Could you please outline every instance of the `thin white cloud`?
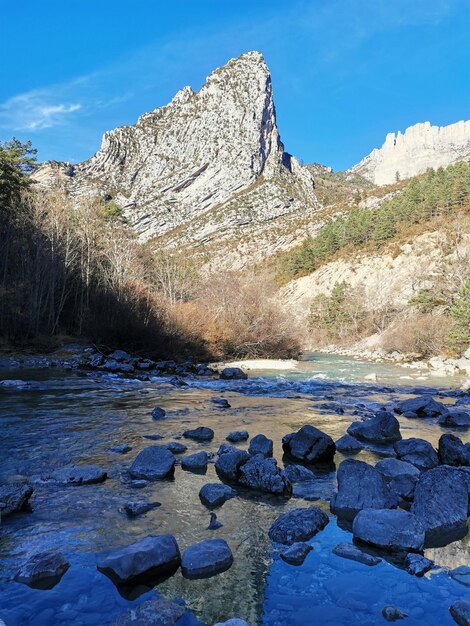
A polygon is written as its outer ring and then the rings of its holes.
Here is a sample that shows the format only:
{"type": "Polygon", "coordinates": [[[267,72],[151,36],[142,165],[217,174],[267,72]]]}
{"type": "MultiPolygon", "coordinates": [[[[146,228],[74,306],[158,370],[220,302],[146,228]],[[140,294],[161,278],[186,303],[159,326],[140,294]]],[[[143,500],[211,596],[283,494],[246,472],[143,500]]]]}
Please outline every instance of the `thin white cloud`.
{"type": "Polygon", "coordinates": [[[0,104],[0,127],[9,129],[15,131],[37,131],[61,125],[67,122],[70,115],[82,109],[82,104],[75,102],[61,102],[53,99],[53,92],[49,92],[45,90],[35,90],[14,96],[0,104]]]}

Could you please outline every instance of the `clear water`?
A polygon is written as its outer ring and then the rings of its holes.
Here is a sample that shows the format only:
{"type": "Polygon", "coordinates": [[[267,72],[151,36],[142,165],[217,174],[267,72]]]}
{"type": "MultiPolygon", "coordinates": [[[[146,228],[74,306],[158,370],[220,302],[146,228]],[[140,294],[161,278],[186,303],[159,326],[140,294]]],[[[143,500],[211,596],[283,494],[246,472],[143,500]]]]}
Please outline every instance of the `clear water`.
{"type": "MultiPolygon", "coordinates": [[[[444,391],[446,402],[455,402],[451,388],[460,382],[454,378],[418,380],[421,374],[394,366],[364,363],[341,357],[310,355],[297,370],[256,372],[246,381],[193,380],[187,387],[176,388],[163,379],[145,382],[95,375],[84,376],[58,370],[0,370],[1,377],[29,381],[29,388],[0,390],[0,474],[28,476],[36,488],[31,501],[32,511],[5,519],[0,527],[0,618],[9,626],[101,625],[110,623],[118,614],[150,597],[151,590],[132,602],[120,596],[113,584],[96,570],[96,557],[101,551],[130,543],[147,535],[170,532],[176,536],[181,549],[205,538],[219,536],[228,540],[236,561],[226,573],[203,581],[187,581],[178,573],[157,587],[163,597],[184,599],[202,623],[209,625],[236,616],[246,619],[251,625],[374,624],[385,622],[379,613],[385,604],[394,604],[409,615],[407,624],[454,624],[447,610],[454,600],[468,595],[468,589],[450,578],[446,569],[470,563],[469,540],[464,540],[427,553],[443,568],[423,579],[414,578],[386,561],[372,568],[333,556],[331,548],[352,536],[337,526],[334,519],[311,541],[314,549],[298,569],[281,562],[267,535],[271,523],[283,511],[310,503],[296,497],[289,500],[243,492],[216,512],[224,527],[217,531],[208,531],[209,514],[199,501],[198,492],[204,483],[218,480],[211,464],[205,477],[176,469],[174,480],[155,482],[140,490],[132,489],[125,472],[139,450],[153,443],[144,436],[160,433],[164,441],[177,440],[186,428],[204,425],[214,428],[215,438],[209,445],[185,440],[189,453],[203,449],[214,453],[229,431],[246,428],[252,436],[261,432],[275,440],[275,458],[282,459],[281,436],[310,422],[337,439],[355,418],[352,412],[376,408],[425,385],[444,391]],[[39,591],[11,581],[21,562],[33,553],[59,547],[73,565],[53,590],[39,591]],[[62,487],[41,480],[41,476],[70,463],[94,463],[106,469],[111,477],[101,485],[62,487]],[[122,511],[124,502],[142,498],[160,501],[162,506],[136,519],[128,519],[122,511]],[[156,404],[167,409],[167,420],[154,422],[149,413],[156,404]],[[134,448],[124,456],[111,453],[109,448],[124,441],[134,448]],[[227,398],[233,408],[224,411],[209,401],[215,395],[227,398]],[[377,373],[377,382],[366,382],[366,375],[377,373]],[[338,404],[344,408],[344,415],[336,412],[338,404]]],[[[421,436],[435,445],[443,431],[431,420],[402,420],[402,436],[421,436]]],[[[333,472],[318,476],[319,495],[327,496],[335,485],[333,472]]],[[[385,451],[363,451],[356,457],[374,463],[385,451]]],[[[328,511],[328,502],[320,499],[317,504],[328,511]]],[[[344,458],[337,453],[336,465],[344,458]]]]}

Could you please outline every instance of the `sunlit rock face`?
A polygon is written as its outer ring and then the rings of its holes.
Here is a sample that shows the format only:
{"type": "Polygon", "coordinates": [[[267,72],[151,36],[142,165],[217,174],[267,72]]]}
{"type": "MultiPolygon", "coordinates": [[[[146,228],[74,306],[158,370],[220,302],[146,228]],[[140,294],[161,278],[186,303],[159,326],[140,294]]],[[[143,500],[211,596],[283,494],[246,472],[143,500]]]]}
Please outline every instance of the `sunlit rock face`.
{"type": "Polygon", "coordinates": [[[419,123],[406,129],[405,133],[388,133],[382,147],[373,151],[349,171],[363,176],[377,185],[393,184],[397,179],[405,179],[424,172],[429,168],[445,167],[458,161],[470,159],[470,121],[460,121],[444,127],[432,126],[429,122],[419,123]]]}
{"type": "Polygon", "coordinates": [[[105,134],[99,151],[87,161],[76,165],[53,163],[44,164],[34,176],[45,186],[58,181],[72,197],[101,194],[113,199],[124,208],[127,217],[143,240],[168,234],[168,244],[175,245],[187,242],[204,243],[215,234],[239,231],[243,226],[255,231],[257,226],[283,217],[305,215],[316,209],[313,176],[284,150],[277,128],[270,73],[260,52],[248,52],[212,72],[198,93],[187,87],[180,90],[169,104],[141,116],[136,125],[118,128],[105,134]]]}

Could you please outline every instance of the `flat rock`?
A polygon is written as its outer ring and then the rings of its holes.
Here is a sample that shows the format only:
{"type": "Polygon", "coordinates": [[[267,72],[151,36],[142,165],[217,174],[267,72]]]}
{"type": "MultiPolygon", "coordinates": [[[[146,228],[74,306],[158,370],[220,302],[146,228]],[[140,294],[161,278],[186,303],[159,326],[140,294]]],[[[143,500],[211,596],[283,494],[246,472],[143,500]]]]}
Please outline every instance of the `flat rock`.
{"type": "Polygon", "coordinates": [[[233,555],[226,541],[222,539],[209,539],[190,546],[184,551],[181,562],[182,573],[184,577],[191,579],[207,578],[223,572],[230,568],[233,562],[233,555]]]}
{"type": "Polygon", "coordinates": [[[151,412],[151,415],[154,420],[160,420],[165,418],[166,414],[166,412],[163,408],[159,407],[155,407],[151,412]]]}
{"type": "Polygon", "coordinates": [[[449,607],[449,611],[452,617],[456,623],[460,626],[470,626],[470,601],[464,600],[459,600],[449,607]]]}
{"type": "Polygon", "coordinates": [[[312,538],[328,524],[329,520],[328,515],[314,505],[307,508],[296,508],[283,514],[276,519],[269,530],[269,536],[272,541],[282,544],[289,545],[301,541],[306,541],[312,538]]]}
{"type": "Polygon", "coordinates": [[[181,465],[184,470],[202,473],[207,471],[207,467],[208,461],[208,454],[204,451],[200,451],[200,452],[187,456],[181,459],[181,465]]]}
{"type": "Polygon", "coordinates": [[[445,434],[440,437],[438,447],[438,452],[441,463],[450,466],[470,466],[470,444],[464,444],[460,438],[452,434],[445,434]]]}
{"type": "Polygon", "coordinates": [[[129,502],[124,505],[124,509],[129,517],[136,517],[146,513],[159,507],[161,503],[156,501],[151,502],[143,500],[141,501],[133,501],[129,502]]]}
{"type": "Polygon", "coordinates": [[[277,465],[277,461],[272,458],[267,458],[260,454],[258,454],[249,458],[245,463],[240,466],[239,473],[238,483],[252,489],[269,493],[286,495],[290,495],[292,491],[292,486],[284,474],[277,465]]]}
{"type": "Polygon", "coordinates": [[[220,447],[218,453],[218,458],[215,464],[215,468],[218,475],[221,479],[233,483],[237,483],[241,466],[249,460],[250,456],[247,452],[226,444],[220,447]]]}
{"type": "Polygon", "coordinates": [[[187,451],[187,446],[181,443],[177,442],[170,442],[164,445],[169,450],[174,454],[181,454],[187,451]]]}
{"type": "Polygon", "coordinates": [[[178,622],[187,611],[185,607],[179,604],[162,599],[148,600],[122,614],[114,621],[109,626],[176,626],[178,622]]]}
{"type": "Polygon", "coordinates": [[[284,472],[288,480],[292,483],[297,483],[307,481],[311,481],[315,479],[315,474],[309,469],[301,465],[289,464],[290,465],[285,465],[284,472]]]}
{"type": "Polygon", "coordinates": [[[214,431],[210,428],[201,426],[203,427],[198,427],[194,429],[189,429],[183,432],[183,436],[187,438],[193,439],[197,441],[211,441],[214,436],[214,431]]]}
{"type": "Polygon", "coordinates": [[[180,565],[180,554],[176,539],[171,535],[165,534],[157,536],[149,536],[132,544],[114,550],[99,558],[97,564],[98,570],[107,576],[116,584],[137,583],[155,579],[162,576],[174,573],[180,565]]]}
{"type": "Polygon", "coordinates": [[[60,581],[62,577],[69,568],[70,564],[63,554],[59,552],[49,551],[38,553],[33,555],[29,560],[25,562],[15,576],[15,581],[25,584],[33,588],[46,590],[54,587],[60,581]]]}
{"type": "Polygon", "coordinates": [[[295,542],[288,548],[279,554],[281,559],[291,565],[297,566],[302,565],[305,559],[312,550],[314,548],[308,544],[304,542],[295,542]]]}
{"type": "Polygon", "coordinates": [[[411,574],[416,576],[421,577],[427,572],[431,570],[434,566],[434,562],[417,553],[408,553],[405,559],[406,570],[411,574]]]}
{"type": "Polygon", "coordinates": [[[153,480],[163,479],[174,474],[175,456],[163,445],[154,445],[143,449],[137,456],[129,469],[129,473],[132,478],[140,479],[153,480]]]}
{"type": "Polygon", "coordinates": [[[284,452],[291,457],[307,463],[327,463],[333,460],[336,449],[335,444],[332,438],[318,429],[310,425],[305,425],[299,431],[283,436],[282,443],[284,452]]]}
{"type": "Polygon", "coordinates": [[[368,566],[372,566],[376,565],[381,562],[380,558],[369,554],[361,550],[353,544],[345,542],[342,542],[333,548],[332,552],[337,556],[351,560],[359,562],[368,566]]]}
{"type": "Polygon", "coordinates": [[[200,500],[206,507],[211,508],[219,507],[228,500],[237,496],[237,492],[229,486],[221,483],[208,483],[202,487],[199,493],[200,500]]]}
{"type": "Polygon", "coordinates": [[[398,419],[389,411],[378,411],[374,417],[361,421],[354,422],[347,430],[348,434],[358,439],[373,443],[386,444],[395,442],[401,440],[401,436],[398,419]]]}
{"type": "Polygon", "coordinates": [[[248,440],[249,436],[249,435],[248,431],[233,431],[227,435],[226,440],[232,443],[236,443],[241,442],[248,440]]]}
{"type": "Polygon", "coordinates": [[[252,455],[261,454],[266,457],[272,457],[273,453],[273,441],[262,434],[259,434],[251,439],[248,452],[252,455]]]}
{"type": "Polygon", "coordinates": [[[75,486],[101,483],[105,481],[107,477],[107,472],[101,468],[93,465],[83,465],[81,466],[72,466],[62,468],[53,472],[47,477],[59,483],[66,485],[73,485],[75,486]]]}
{"type": "Polygon", "coordinates": [[[425,533],[423,526],[415,515],[406,511],[398,509],[394,510],[386,509],[362,509],[354,519],[352,528],[354,538],[363,542],[384,550],[392,552],[413,552],[422,550],[424,545],[425,533]]]}
{"type": "Polygon", "coordinates": [[[0,484],[0,510],[0,514],[2,518],[13,514],[19,512],[25,508],[33,492],[33,488],[28,482],[12,482],[0,484]]]}
{"type": "Polygon", "coordinates": [[[246,380],[248,377],[246,373],[241,369],[237,367],[225,367],[220,374],[220,379],[231,380],[246,380]]]}
{"type": "Polygon", "coordinates": [[[430,394],[409,399],[399,402],[395,408],[395,412],[403,414],[409,412],[415,413],[419,417],[433,417],[447,413],[447,408],[442,404],[434,400],[430,394]]]}
{"type": "Polygon", "coordinates": [[[356,453],[363,449],[363,445],[354,437],[348,434],[345,434],[339,439],[335,442],[336,448],[338,451],[344,454],[347,453],[356,453]]]}
{"type": "Polygon", "coordinates": [[[437,453],[431,444],[423,439],[415,438],[408,438],[394,444],[394,449],[399,459],[410,463],[414,465],[420,470],[426,470],[439,466],[439,459],[437,453]]]}

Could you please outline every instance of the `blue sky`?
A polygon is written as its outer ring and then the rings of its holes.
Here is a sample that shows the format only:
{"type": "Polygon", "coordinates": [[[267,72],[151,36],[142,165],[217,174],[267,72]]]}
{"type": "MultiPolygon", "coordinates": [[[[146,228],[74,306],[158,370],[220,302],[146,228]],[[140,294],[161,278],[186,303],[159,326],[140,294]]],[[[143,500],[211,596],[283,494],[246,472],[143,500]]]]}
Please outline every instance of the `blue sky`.
{"type": "Polygon", "coordinates": [[[0,140],[14,136],[32,140],[41,158],[76,161],[86,159],[98,149],[103,131],[135,122],[140,114],[167,103],[178,89],[188,84],[199,90],[206,75],[232,57],[255,48],[263,53],[272,74],[279,129],[287,150],[306,162],[321,162],[341,170],[354,164],[374,147],[381,145],[387,132],[399,130],[422,120],[442,125],[470,118],[470,0],[269,0],[173,0],[166,2],[147,0],[82,0],[78,2],[24,0],[3,5],[0,26],[0,140]]]}

